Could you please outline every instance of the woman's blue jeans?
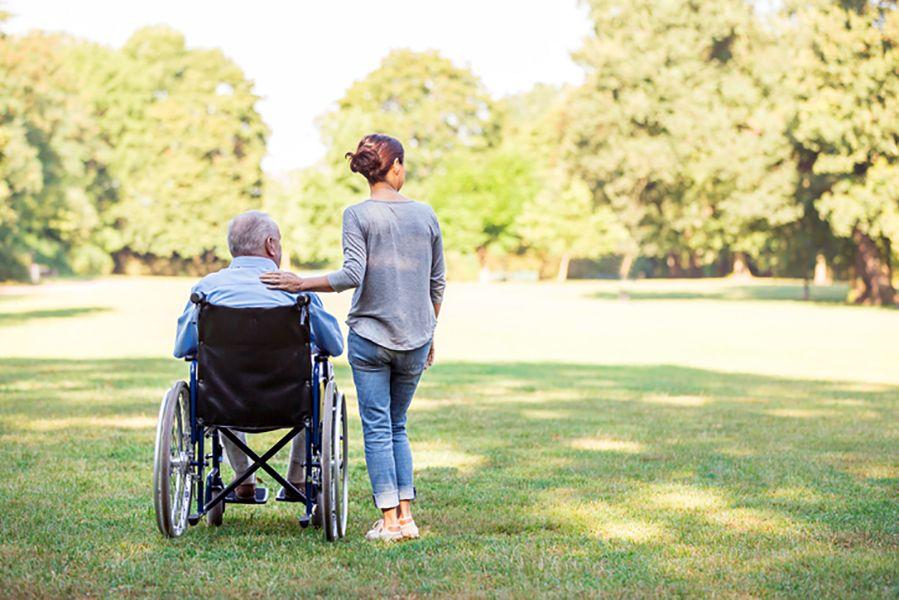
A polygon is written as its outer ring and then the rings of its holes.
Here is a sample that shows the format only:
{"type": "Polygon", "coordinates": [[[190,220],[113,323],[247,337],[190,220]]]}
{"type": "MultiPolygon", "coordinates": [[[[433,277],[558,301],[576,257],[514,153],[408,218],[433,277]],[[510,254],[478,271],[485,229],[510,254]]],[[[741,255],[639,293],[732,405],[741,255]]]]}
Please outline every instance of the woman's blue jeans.
{"type": "Polygon", "coordinates": [[[431,342],[417,349],[406,351],[391,350],[359,336],[351,330],[348,337],[348,356],[358,397],[358,405],[362,423],[366,463],[372,487],[375,505],[381,509],[396,507],[401,500],[413,500],[415,496],[411,450],[406,431],[407,412],[425,365],[431,342]]]}

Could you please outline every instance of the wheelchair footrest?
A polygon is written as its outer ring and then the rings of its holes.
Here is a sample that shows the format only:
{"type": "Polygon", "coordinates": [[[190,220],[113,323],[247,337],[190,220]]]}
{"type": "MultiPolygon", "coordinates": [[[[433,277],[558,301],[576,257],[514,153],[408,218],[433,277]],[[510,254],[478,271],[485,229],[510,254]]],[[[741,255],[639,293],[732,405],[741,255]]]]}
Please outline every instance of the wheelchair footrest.
{"type": "Polygon", "coordinates": [[[267,503],[269,496],[269,491],[266,487],[257,487],[255,490],[255,497],[250,499],[241,499],[236,496],[233,491],[225,497],[225,502],[233,504],[263,504],[267,503]]]}
{"type": "Polygon", "coordinates": [[[307,501],[304,497],[295,495],[291,493],[287,493],[285,489],[281,488],[275,497],[276,501],[287,502],[300,502],[304,503],[307,501]]]}

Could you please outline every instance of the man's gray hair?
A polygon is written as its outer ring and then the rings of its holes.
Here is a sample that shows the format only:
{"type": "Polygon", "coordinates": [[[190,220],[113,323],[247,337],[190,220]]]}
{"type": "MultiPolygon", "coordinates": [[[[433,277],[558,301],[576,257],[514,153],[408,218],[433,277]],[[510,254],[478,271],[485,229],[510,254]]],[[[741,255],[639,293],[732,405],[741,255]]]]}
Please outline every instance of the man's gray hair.
{"type": "Polygon", "coordinates": [[[228,243],[230,251],[233,257],[256,255],[264,255],[264,245],[267,238],[278,236],[279,230],[277,224],[266,212],[252,210],[237,215],[228,224],[228,243]]]}

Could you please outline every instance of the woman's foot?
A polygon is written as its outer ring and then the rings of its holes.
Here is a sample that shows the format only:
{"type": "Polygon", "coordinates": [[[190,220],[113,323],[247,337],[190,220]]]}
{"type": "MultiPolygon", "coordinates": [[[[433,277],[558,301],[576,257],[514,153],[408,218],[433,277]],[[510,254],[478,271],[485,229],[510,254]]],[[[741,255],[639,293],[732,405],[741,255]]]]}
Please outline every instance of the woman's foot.
{"type": "Polygon", "coordinates": [[[400,526],[400,530],[404,539],[416,539],[420,537],[419,530],[412,517],[405,518],[400,518],[398,521],[400,526]]]}
{"type": "Polygon", "coordinates": [[[366,539],[373,541],[383,541],[390,542],[403,540],[404,536],[400,526],[385,527],[384,519],[379,519],[366,534],[366,539]]]}

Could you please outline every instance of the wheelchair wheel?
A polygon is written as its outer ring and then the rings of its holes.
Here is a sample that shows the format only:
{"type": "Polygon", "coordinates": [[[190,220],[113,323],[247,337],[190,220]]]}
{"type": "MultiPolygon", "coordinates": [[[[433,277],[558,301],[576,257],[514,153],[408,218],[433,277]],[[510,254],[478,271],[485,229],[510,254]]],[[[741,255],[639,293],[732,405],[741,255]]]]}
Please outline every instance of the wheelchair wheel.
{"type": "Polygon", "coordinates": [[[160,407],[155,448],[153,486],[155,511],[159,530],[165,537],[179,537],[187,527],[191,501],[194,495],[194,479],[190,470],[194,452],[190,437],[189,387],[182,381],[174,384],[165,396],[160,407]]]}
{"type": "Polygon", "coordinates": [[[328,383],[325,394],[326,402],[324,411],[322,442],[322,500],[320,506],[323,527],[327,541],[333,541],[345,536],[346,530],[348,491],[347,487],[348,477],[346,456],[347,452],[347,425],[345,397],[336,390],[333,381],[328,383]]]}

